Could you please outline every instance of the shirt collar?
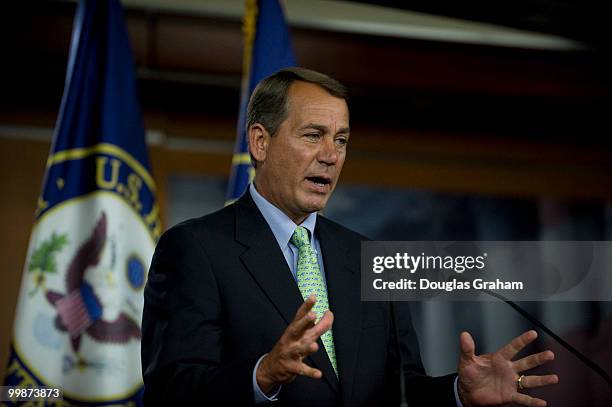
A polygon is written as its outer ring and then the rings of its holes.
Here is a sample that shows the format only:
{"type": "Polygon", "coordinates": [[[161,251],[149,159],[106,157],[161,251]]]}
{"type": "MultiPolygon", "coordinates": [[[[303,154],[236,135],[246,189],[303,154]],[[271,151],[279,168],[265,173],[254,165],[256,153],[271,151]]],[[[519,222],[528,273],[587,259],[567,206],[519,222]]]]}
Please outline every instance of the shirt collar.
{"type": "MultiPolygon", "coordinates": [[[[281,210],[264,198],[257,190],[254,183],[249,184],[249,191],[256,205],[269,225],[278,243],[281,248],[288,246],[291,237],[298,226],[281,210]]],[[[315,212],[309,214],[300,226],[305,227],[309,232],[312,240],[314,233],[316,222],[317,213],[315,212]]]]}

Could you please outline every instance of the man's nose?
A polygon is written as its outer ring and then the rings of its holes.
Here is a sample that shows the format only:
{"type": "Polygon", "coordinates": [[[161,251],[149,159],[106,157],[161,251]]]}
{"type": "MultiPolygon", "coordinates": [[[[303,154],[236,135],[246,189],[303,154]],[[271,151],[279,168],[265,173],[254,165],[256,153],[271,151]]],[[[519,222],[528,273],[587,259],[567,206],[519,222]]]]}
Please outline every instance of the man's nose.
{"type": "Polygon", "coordinates": [[[321,144],[321,148],[319,150],[317,158],[319,162],[323,163],[327,165],[333,165],[337,163],[338,159],[338,152],[335,145],[335,140],[331,137],[324,137],[321,144]]]}

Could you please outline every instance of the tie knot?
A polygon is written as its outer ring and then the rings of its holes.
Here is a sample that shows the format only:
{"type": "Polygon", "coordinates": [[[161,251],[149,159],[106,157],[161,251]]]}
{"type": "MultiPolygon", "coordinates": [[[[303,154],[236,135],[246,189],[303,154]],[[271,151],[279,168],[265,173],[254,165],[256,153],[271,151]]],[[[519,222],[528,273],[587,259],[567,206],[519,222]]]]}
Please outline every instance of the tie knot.
{"type": "Polygon", "coordinates": [[[295,229],[295,230],[291,238],[291,243],[295,245],[298,249],[302,249],[301,248],[309,245],[310,243],[308,230],[304,227],[300,226],[295,229]]]}

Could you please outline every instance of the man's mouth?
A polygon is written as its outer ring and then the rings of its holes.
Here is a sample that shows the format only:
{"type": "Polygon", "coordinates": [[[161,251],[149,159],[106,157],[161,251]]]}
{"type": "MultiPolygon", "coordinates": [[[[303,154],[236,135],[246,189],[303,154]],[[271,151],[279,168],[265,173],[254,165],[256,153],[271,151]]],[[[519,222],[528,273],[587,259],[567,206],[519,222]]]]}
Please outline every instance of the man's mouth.
{"type": "Polygon", "coordinates": [[[327,186],[331,184],[331,178],[323,176],[308,176],[310,177],[306,177],[306,179],[317,187],[321,189],[325,189],[327,186]]]}

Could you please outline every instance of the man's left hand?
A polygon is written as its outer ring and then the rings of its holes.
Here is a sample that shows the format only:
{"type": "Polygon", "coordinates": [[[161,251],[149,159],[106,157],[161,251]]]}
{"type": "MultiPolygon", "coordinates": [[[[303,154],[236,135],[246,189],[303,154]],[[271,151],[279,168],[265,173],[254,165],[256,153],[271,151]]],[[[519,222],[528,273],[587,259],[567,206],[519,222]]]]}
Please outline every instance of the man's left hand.
{"type": "MultiPolygon", "coordinates": [[[[512,362],[512,358],[526,346],[537,338],[537,331],[530,330],[515,338],[509,343],[497,351],[491,354],[475,355],[475,344],[469,332],[462,332],[460,336],[461,351],[458,368],[458,391],[463,407],[502,405],[508,403],[514,403],[526,406],[546,406],[546,401],[521,393],[518,384],[521,373],[555,359],[552,351],[546,351],[528,356],[512,362]]],[[[558,383],[558,377],[554,374],[541,376],[525,375],[521,380],[521,384],[525,389],[539,387],[558,383]]]]}

